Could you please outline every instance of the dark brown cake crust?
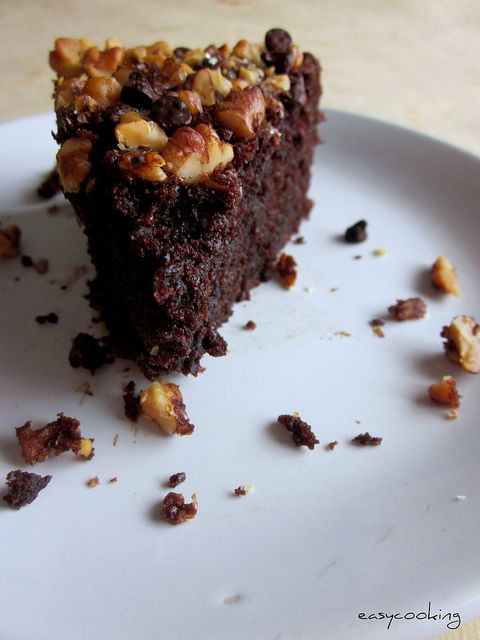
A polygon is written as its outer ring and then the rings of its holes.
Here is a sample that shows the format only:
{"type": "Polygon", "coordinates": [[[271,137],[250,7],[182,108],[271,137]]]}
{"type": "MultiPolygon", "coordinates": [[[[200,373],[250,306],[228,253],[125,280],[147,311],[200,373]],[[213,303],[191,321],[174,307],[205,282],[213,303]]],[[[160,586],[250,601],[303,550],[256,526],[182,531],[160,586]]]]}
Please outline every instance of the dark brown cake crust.
{"type": "Polygon", "coordinates": [[[43,477],[37,474],[18,470],[8,472],[6,479],[6,483],[9,491],[2,497],[12,508],[19,509],[33,502],[37,497],[40,491],[44,489],[49,483],[52,477],[49,475],[43,477]]]}
{"type": "MultiPolygon", "coordinates": [[[[137,362],[147,378],[154,379],[163,373],[175,371],[197,375],[203,353],[218,356],[226,354],[227,346],[217,328],[228,319],[235,301],[248,299],[250,289],[266,279],[279,251],[309,213],[312,204],[307,197],[314,146],[318,141],[316,126],[321,117],[318,111],[320,93],[319,64],[311,54],[304,54],[300,65],[288,70],[290,90],[278,93],[268,84],[260,84],[266,107],[264,122],[251,140],[241,139],[230,130],[221,128],[215,120],[215,109],[204,108],[203,112],[189,118],[189,128],[201,122],[214,124],[221,138],[233,146],[234,161],[213,172],[214,189],[208,180],[189,185],[173,174],[161,183],[141,179],[122,170],[121,163],[124,151],[118,149],[113,134],[115,126],[132,107],[122,101],[137,102],[135,109],[158,122],[167,116],[150,94],[155,79],[140,65],[115,104],[108,109],[85,114],[75,109],[57,109],[58,141],[62,142],[74,136],[92,142],[90,173],[77,193],[65,193],[73,205],[87,235],[89,252],[97,271],[97,277],[91,285],[91,303],[99,309],[109,329],[116,353],[137,362]]],[[[274,65],[279,68],[290,65],[277,52],[274,65]]],[[[136,162],[145,162],[144,152],[139,149],[136,162]]],[[[214,69],[220,66],[210,54],[208,59],[214,69]]]]}

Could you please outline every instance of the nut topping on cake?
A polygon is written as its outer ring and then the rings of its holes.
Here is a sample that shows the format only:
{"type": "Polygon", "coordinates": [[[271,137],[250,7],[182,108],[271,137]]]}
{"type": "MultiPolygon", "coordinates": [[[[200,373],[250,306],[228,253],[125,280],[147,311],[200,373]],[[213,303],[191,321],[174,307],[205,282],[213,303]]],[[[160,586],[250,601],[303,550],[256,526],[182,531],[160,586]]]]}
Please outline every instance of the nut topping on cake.
{"type": "Polygon", "coordinates": [[[201,69],[195,76],[193,83],[193,88],[200,96],[202,105],[207,106],[212,106],[216,104],[216,93],[217,91],[226,98],[232,89],[232,84],[222,73],[220,69],[201,69]]]}
{"type": "Polygon", "coordinates": [[[265,116],[265,102],[262,91],[257,85],[248,89],[232,91],[227,100],[220,104],[216,110],[216,119],[219,124],[225,128],[231,130],[237,136],[242,139],[250,140],[254,138],[257,131],[265,116]]]}
{"type": "Polygon", "coordinates": [[[152,182],[162,182],[166,180],[167,176],[162,168],[165,164],[164,158],[159,154],[153,151],[148,151],[141,149],[130,151],[122,154],[118,161],[118,165],[122,172],[128,175],[129,174],[135,177],[152,182]]]}
{"type": "Polygon", "coordinates": [[[78,193],[83,182],[89,173],[91,166],[89,159],[90,153],[92,149],[92,143],[89,139],[83,138],[71,138],[64,142],[57,155],[57,168],[62,186],[67,193],[78,193]]]}
{"type": "Polygon", "coordinates": [[[50,54],[49,62],[52,69],[56,71],[60,77],[67,79],[79,75],[84,71],[81,62],[83,56],[90,47],[94,46],[91,41],[84,39],[80,39],[58,38],[55,42],[55,49],[50,54]]]}
{"type": "Polygon", "coordinates": [[[150,120],[146,120],[137,112],[126,112],[119,125],[115,127],[115,135],[121,149],[132,149],[141,146],[149,147],[156,151],[160,151],[166,146],[168,139],[163,129],[157,123],[150,120]]]}

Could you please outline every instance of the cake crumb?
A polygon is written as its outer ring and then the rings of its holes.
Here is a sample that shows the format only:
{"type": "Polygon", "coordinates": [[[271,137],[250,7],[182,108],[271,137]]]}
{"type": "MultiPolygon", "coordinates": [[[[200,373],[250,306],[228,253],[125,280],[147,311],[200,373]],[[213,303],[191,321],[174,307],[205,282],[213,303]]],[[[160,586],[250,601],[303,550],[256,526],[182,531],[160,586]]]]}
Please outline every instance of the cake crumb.
{"type": "Polygon", "coordinates": [[[53,205],[47,208],[47,213],[50,215],[54,215],[58,213],[60,209],[58,205],[53,205]]]}
{"type": "Polygon", "coordinates": [[[33,263],[33,267],[36,272],[41,275],[42,275],[48,272],[49,268],[49,261],[45,258],[41,258],[39,259],[33,263]]]}
{"type": "Polygon", "coordinates": [[[51,480],[52,476],[48,475],[43,477],[34,473],[26,472],[19,470],[7,472],[6,481],[8,491],[3,497],[5,502],[17,510],[33,502],[38,496],[39,492],[45,488],[51,480]]]}
{"type": "Polygon", "coordinates": [[[89,370],[92,375],[104,364],[113,362],[113,356],[106,339],[97,339],[93,336],[84,332],[80,332],[73,340],[72,346],[69,355],[69,362],[73,368],[77,368],[81,367],[89,370]]]}
{"type": "Polygon", "coordinates": [[[35,321],[39,324],[43,325],[44,324],[58,324],[59,319],[57,314],[53,312],[49,312],[48,314],[44,315],[39,315],[35,317],[35,321]]]}
{"type": "Polygon", "coordinates": [[[112,443],[114,447],[117,446],[118,441],[119,437],[119,436],[118,432],[117,435],[116,433],[113,439],[113,442],[112,443]]]}
{"type": "Polygon", "coordinates": [[[382,442],[382,437],[375,436],[371,436],[368,432],[362,433],[364,434],[359,434],[352,439],[351,443],[358,446],[379,446],[382,442]]]}
{"type": "Polygon", "coordinates": [[[359,243],[365,241],[367,238],[367,222],[364,220],[360,220],[345,230],[344,238],[347,243],[359,243]]]}
{"type": "Polygon", "coordinates": [[[82,437],[80,429],[80,423],[77,419],[66,416],[60,412],[56,420],[47,424],[42,428],[32,431],[30,420],[21,427],[15,428],[22,455],[26,463],[32,465],[42,462],[50,457],[55,457],[69,450],[76,455],[90,460],[94,455],[93,439],[82,437]]]}
{"type": "Polygon", "coordinates": [[[306,242],[303,236],[297,236],[293,241],[294,244],[298,245],[302,245],[306,244],[306,242]]]}
{"type": "Polygon", "coordinates": [[[332,287],[331,289],[330,287],[330,292],[337,292],[339,289],[339,287],[332,287]]]}
{"type": "Polygon", "coordinates": [[[174,488],[185,481],[186,479],[186,473],[184,472],[179,472],[174,474],[169,477],[168,486],[172,488],[174,488]]]}
{"type": "Polygon", "coordinates": [[[350,333],[346,331],[342,330],[334,333],[334,335],[341,337],[351,337],[351,333],[350,333]]]}
{"type": "Polygon", "coordinates": [[[60,181],[58,172],[55,166],[50,172],[38,187],[37,192],[38,196],[44,199],[50,199],[60,191],[60,181]]]}
{"type": "Polygon", "coordinates": [[[26,255],[22,255],[24,256],[21,256],[21,262],[22,266],[26,268],[30,268],[33,267],[33,261],[31,257],[26,255]]]}
{"type": "Polygon", "coordinates": [[[448,420],[454,420],[458,419],[458,412],[456,409],[452,409],[447,413],[446,418],[448,420]]]}
{"type": "Polygon", "coordinates": [[[310,426],[297,415],[288,415],[284,414],[277,417],[277,422],[285,426],[292,434],[292,438],[297,447],[305,446],[312,450],[313,450],[316,444],[319,444],[319,440],[317,439],[310,426]]]}
{"type": "Polygon", "coordinates": [[[354,256],[353,257],[354,260],[358,260],[362,259],[363,256],[359,254],[358,254],[354,256]]]}
{"type": "Polygon", "coordinates": [[[281,253],[279,257],[276,265],[276,269],[284,286],[289,289],[293,287],[296,281],[297,275],[297,264],[293,256],[289,255],[285,253],[281,253]]]}
{"type": "Polygon", "coordinates": [[[100,483],[98,476],[94,476],[86,481],[86,486],[89,488],[93,488],[97,487],[100,483]]]}
{"type": "Polygon", "coordinates": [[[400,322],[410,320],[420,319],[425,317],[427,309],[425,302],[419,297],[404,299],[406,300],[397,299],[396,304],[390,306],[388,310],[395,320],[400,322]]]}
{"type": "Polygon", "coordinates": [[[21,237],[21,229],[16,225],[12,225],[5,228],[0,228],[0,257],[14,257],[19,254],[21,237]]]}
{"type": "Polygon", "coordinates": [[[257,326],[255,322],[251,320],[249,320],[244,326],[245,329],[251,331],[251,330],[255,330],[257,326]]]}
{"type": "Polygon", "coordinates": [[[185,503],[184,495],[173,492],[169,492],[162,501],[162,517],[173,525],[177,525],[183,523],[187,520],[195,517],[197,513],[197,502],[195,494],[192,495],[192,503],[185,503]]]}
{"type": "Polygon", "coordinates": [[[124,411],[127,418],[133,422],[137,422],[141,412],[140,401],[140,395],[135,393],[136,386],[134,381],[130,380],[128,384],[124,388],[123,393],[124,407],[124,411]]]}
{"type": "Polygon", "coordinates": [[[331,441],[333,442],[329,442],[324,448],[330,451],[334,451],[337,445],[338,445],[338,441],[331,441]]]}
{"type": "Polygon", "coordinates": [[[113,484],[118,482],[118,478],[116,476],[111,478],[108,481],[109,484],[113,484]]]}

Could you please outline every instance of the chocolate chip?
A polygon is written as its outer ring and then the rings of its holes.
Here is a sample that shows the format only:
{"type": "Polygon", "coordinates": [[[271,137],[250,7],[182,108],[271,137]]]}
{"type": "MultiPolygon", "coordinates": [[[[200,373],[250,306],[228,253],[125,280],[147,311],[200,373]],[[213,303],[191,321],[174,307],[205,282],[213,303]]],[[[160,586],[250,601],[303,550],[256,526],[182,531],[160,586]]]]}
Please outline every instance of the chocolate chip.
{"type": "Polygon", "coordinates": [[[365,220],[361,220],[345,230],[345,241],[349,243],[359,243],[364,241],[367,239],[367,235],[366,231],[367,223],[365,220]]]}
{"type": "Polygon", "coordinates": [[[186,104],[176,96],[166,94],[154,103],[151,114],[152,119],[158,123],[163,128],[168,131],[174,128],[188,125],[191,121],[191,114],[186,104]]]}
{"type": "Polygon", "coordinates": [[[265,40],[265,45],[268,51],[273,52],[279,54],[284,54],[288,51],[292,44],[292,39],[288,32],[279,28],[275,28],[270,30],[266,33],[265,40]]]}
{"type": "Polygon", "coordinates": [[[220,62],[220,58],[217,51],[215,47],[209,46],[205,51],[205,56],[201,64],[202,67],[211,68],[216,68],[220,62]]]}
{"type": "Polygon", "coordinates": [[[150,106],[155,98],[155,93],[150,83],[144,74],[139,71],[133,71],[130,75],[127,83],[123,88],[120,95],[121,100],[133,106],[144,107],[150,106]]]}
{"type": "Polygon", "coordinates": [[[292,66],[293,62],[293,52],[290,50],[288,50],[284,53],[278,53],[269,51],[265,51],[261,53],[261,57],[264,63],[268,67],[274,66],[275,72],[279,74],[283,74],[288,72],[292,66]]]}
{"type": "Polygon", "coordinates": [[[24,267],[29,268],[33,266],[33,261],[31,257],[25,255],[21,257],[21,262],[24,267]]]}

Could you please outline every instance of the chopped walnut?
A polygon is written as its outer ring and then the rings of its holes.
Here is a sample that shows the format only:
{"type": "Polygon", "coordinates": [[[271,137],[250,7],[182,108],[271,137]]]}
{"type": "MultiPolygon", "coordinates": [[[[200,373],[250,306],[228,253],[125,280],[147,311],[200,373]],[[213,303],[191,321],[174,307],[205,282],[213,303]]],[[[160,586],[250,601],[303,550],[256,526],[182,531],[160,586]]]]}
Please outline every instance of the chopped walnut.
{"type": "Polygon", "coordinates": [[[143,118],[136,112],[127,112],[115,129],[115,136],[121,149],[132,149],[141,146],[148,147],[156,151],[161,151],[167,144],[168,138],[163,129],[155,122],[143,118]]]}
{"type": "Polygon", "coordinates": [[[132,379],[125,387],[123,393],[124,407],[124,411],[127,418],[133,422],[137,422],[138,419],[141,413],[140,399],[140,395],[136,394],[135,391],[136,386],[134,381],[132,379]]]}
{"type": "Polygon", "coordinates": [[[174,488],[185,481],[186,479],[186,474],[183,472],[179,472],[170,476],[168,483],[168,487],[174,488]]]}
{"type": "Polygon", "coordinates": [[[224,97],[228,96],[232,88],[232,84],[222,73],[220,69],[202,69],[195,74],[193,85],[193,90],[197,92],[200,96],[201,100],[203,106],[213,106],[216,102],[216,94],[217,90],[224,97]]]}
{"type": "Polygon", "coordinates": [[[50,457],[56,457],[62,453],[70,450],[76,455],[90,460],[94,455],[93,440],[81,437],[80,423],[77,419],[68,417],[60,412],[56,420],[37,430],[32,430],[30,420],[21,427],[16,428],[16,433],[24,460],[28,464],[32,465],[42,462],[50,457]]]}
{"type": "Polygon", "coordinates": [[[57,154],[57,167],[61,184],[66,193],[79,193],[82,184],[90,171],[91,166],[89,158],[92,150],[92,143],[89,139],[83,138],[71,138],[64,142],[57,154]]]}
{"type": "Polygon", "coordinates": [[[137,149],[122,154],[118,161],[118,166],[122,172],[150,182],[163,182],[168,178],[163,169],[165,165],[165,159],[159,153],[143,149],[137,149]]]}
{"type": "Polygon", "coordinates": [[[26,472],[18,470],[8,472],[6,479],[8,490],[7,494],[2,497],[9,505],[17,510],[33,502],[37,497],[40,491],[44,489],[49,483],[52,477],[49,475],[43,477],[34,473],[26,472]]]}
{"type": "Polygon", "coordinates": [[[55,42],[55,47],[54,51],[50,52],[50,66],[62,77],[67,79],[82,73],[83,69],[81,62],[83,55],[94,45],[91,41],[83,39],[58,38],[55,42]]]}
{"type": "Polygon", "coordinates": [[[424,318],[426,314],[427,307],[423,300],[417,297],[404,300],[397,300],[396,304],[389,307],[388,310],[395,320],[400,321],[412,320],[424,318]]]}
{"type": "Polygon", "coordinates": [[[429,389],[428,389],[430,397],[436,403],[452,408],[458,408],[460,405],[460,396],[458,393],[456,380],[451,376],[443,376],[441,382],[430,385],[429,389]]]}
{"type": "Polygon", "coordinates": [[[432,267],[431,276],[433,286],[440,290],[458,297],[460,295],[460,291],[458,283],[456,270],[450,261],[447,256],[441,255],[436,261],[432,267]]]}
{"type": "Polygon", "coordinates": [[[181,435],[190,435],[194,429],[194,425],[191,424],[186,414],[186,410],[182,395],[178,385],[171,383],[165,383],[155,382],[145,390],[141,392],[140,399],[140,405],[143,415],[148,419],[155,421],[162,429],[166,434],[170,435],[174,433],[181,435]]]}
{"type": "Polygon", "coordinates": [[[21,231],[19,227],[14,225],[2,229],[0,227],[0,257],[16,257],[19,253],[21,235],[21,231]]]}
{"type": "Polygon", "coordinates": [[[462,315],[454,318],[449,326],[443,326],[441,336],[446,339],[444,346],[446,353],[451,360],[460,364],[464,370],[470,373],[480,373],[480,327],[473,317],[462,315]]]}
{"type": "Polygon", "coordinates": [[[291,84],[289,75],[284,74],[275,74],[266,78],[266,84],[270,85],[280,93],[286,93],[290,90],[291,84]]]}
{"type": "Polygon", "coordinates": [[[100,483],[98,476],[94,476],[86,481],[86,484],[88,488],[93,488],[97,487],[100,483]]]}
{"type": "Polygon", "coordinates": [[[216,110],[215,115],[217,122],[223,127],[232,131],[237,136],[242,139],[249,140],[253,139],[265,116],[265,101],[262,91],[257,85],[246,89],[232,91],[226,100],[219,104],[216,110]]]}
{"type": "Polygon", "coordinates": [[[297,415],[280,415],[277,419],[278,422],[286,427],[292,434],[292,439],[297,446],[305,446],[312,450],[319,442],[309,425],[305,422],[297,415]]]}
{"type": "Polygon", "coordinates": [[[382,437],[378,437],[372,436],[367,432],[356,436],[351,440],[352,444],[359,446],[379,446],[382,442],[382,437]]]}
{"type": "Polygon", "coordinates": [[[338,441],[332,441],[327,444],[325,448],[330,451],[336,450],[335,449],[338,444],[338,441]]]}
{"type": "Polygon", "coordinates": [[[197,503],[195,493],[192,497],[192,503],[185,503],[184,496],[181,494],[173,492],[169,492],[162,501],[162,517],[174,526],[185,522],[186,520],[194,518],[197,512],[197,503]]]}

